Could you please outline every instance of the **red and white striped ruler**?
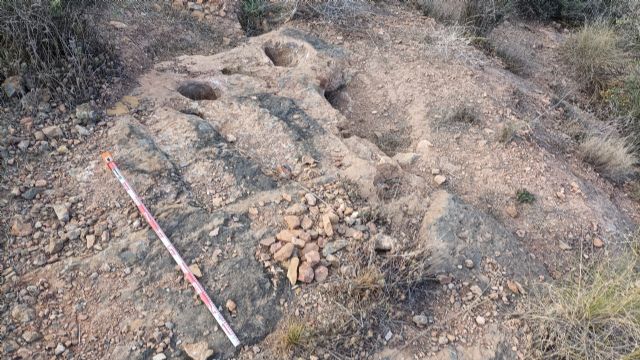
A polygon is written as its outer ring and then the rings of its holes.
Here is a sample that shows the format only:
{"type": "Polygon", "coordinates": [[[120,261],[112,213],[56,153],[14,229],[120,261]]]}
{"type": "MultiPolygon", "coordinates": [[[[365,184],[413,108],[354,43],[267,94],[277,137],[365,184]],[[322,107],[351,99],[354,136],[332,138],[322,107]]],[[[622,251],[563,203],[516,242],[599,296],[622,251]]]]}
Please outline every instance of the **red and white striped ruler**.
{"type": "Polygon", "coordinates": [[[203,287],[186,264],[178,252],[158,224],[154,218],[133,189],[122,175],[109,152],[106,152],[101,155],[108,168],[111,170],[133,201],[142,215],[164,245],[180,268],[186,278],[195,290],[216,320],[235,348],[241,343],[225,319],[205,291],[203,287]]]}

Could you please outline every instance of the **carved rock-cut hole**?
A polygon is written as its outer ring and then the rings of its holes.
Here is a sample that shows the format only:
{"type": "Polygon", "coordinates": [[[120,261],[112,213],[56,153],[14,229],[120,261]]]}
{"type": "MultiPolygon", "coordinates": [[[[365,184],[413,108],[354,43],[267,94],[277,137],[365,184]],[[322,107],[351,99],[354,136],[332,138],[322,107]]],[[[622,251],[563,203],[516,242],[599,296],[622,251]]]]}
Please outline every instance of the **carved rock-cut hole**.
{"type": "Polygon", "coordinates": [[[220,97],[219,91],[207,83],[198,81],[189,81],[180,85],[177,90],[180,94],[192,100],[216,100],[220,97]]]}
{"type": "Polygon", "coordinates": [[[265,45],[264,50],[265,53],[275,66],[286,67],[291,67],[296,66],[305,54],[305,48],[294,43],[279,43],[265,45]]]}

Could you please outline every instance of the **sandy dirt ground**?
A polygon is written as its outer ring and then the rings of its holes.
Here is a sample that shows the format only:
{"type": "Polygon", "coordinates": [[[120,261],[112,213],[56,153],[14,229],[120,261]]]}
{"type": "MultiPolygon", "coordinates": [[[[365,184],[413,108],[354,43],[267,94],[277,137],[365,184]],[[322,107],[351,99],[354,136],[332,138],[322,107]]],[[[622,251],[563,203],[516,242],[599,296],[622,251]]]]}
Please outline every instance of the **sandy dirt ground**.
{"type": "Polygon", "coordinates": [[[2,358],[13,359],[229,359],[307,358],[312,359],[526,359],[529,328],[516,316],[521,300],[534,285],[562,277],[576,257],[593,258],[615,252],[635,228],[639,207],[620,186],[604,179],[577,157],[574,133],[599,128],[598,120],[569,101],[579,96],[555,54],[567,34],[562,29],[534,24],[503,24],[490,35],[496,41],[511,41],[528,53],[528,73],[515,75],[502,62],[473,46],[457,27],[445,26],[404,6],[383,4],[349,26],[296,18],[264,36],[246,37],[227,5],[207,5],[201,15],[185,11],[181,19],[166,15],[179,10],[161,2],[135,16],[136,7],[105,15],[105,29],[117,39],[130,73],[110,89],[104,103],[94,103],[95,118],[71,110],[29,120],[6,109],[2,169],[2,288],[0,333],[2,358]],[[99,156],[108,150],[238,334],[243,346],[234,350],[99,156]],[[283,349],[282,342],[300,322],[306,332],[301,345],[283,349]],[[525,189],[536,198],[532,203],[517,202],[515,193],[525,189]]]}

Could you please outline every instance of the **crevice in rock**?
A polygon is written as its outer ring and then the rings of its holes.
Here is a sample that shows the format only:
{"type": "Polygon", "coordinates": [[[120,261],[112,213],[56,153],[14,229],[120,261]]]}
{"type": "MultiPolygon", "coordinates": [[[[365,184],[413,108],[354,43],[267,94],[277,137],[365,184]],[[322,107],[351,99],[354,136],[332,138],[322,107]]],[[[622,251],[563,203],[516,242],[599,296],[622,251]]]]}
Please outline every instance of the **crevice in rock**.
{"type": "Polygon", "coordinates": [[[280,67],[295,67],[306,54],[304,47],[292,42],[284,43],[278,42],[276,43],[269,43],[264,46],[264,52],[274,65],[280,67]]]}
{"type": "Polygon", "coordinates": [[[176,90],[183,96],[195,101],[204,100],[217,100],[221,95],[219,90],[213,87],[206,82],[196,81],[188,81],[181,84],[176,90]]]}

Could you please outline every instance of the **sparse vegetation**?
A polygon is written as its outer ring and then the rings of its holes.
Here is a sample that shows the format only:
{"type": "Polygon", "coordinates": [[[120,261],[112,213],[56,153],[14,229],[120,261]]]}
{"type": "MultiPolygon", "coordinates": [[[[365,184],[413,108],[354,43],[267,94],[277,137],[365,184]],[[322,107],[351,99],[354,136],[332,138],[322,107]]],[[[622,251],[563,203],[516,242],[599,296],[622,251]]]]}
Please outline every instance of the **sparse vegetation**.
{"type": "Polygon", "coordinates": [[[515,137],[515,128],[513,124],[509,123],[503,126],[499,136],[498,141],[505,144],[511,142],[515,137]]]}
{"type": "Polygon", "coordinates": [[[519,203],[523,203],[530,204],[534,202],[536,200],[535,195],[530,192],[526,189],[523,188],[516,191],[516,199],[519,203]]]}
{"type": "Polygon", "coordinates": [[[528,302],[526,318],[532,330],[534,358],[573,360],[604,359],[640,359],[640,287],[638,283],[638,265],[640,265],[637,249],[632,245],[631,248],[622,250],[623,254],[612,259],[600,259],[592,265],[580,266],[563,281],[543,286],[528,302]]]}
{"type": "Polygon", "coordinates": [[[513,0],[512,5],[516,14],[525,19],[532,19],[546,21],[554,20],[563,22],[570,25],[578,25],[589,21],[598,20],[610,17],[616,17],[622,15],[627,8],[630,1],[626,0],[525,0],[513,0]]]}
{"type": "Polygon", "coordinates": [[[636,68],[629,74],[603,93],[603,100],[608,104],[607,113],[612,113],[617,126],[621,134],[627,137],[630,144],[637,153],[640,151],[640,68],[636,68]]]}
{"type": "Polygon", "coordinates": [[[0,81],[10,76],[20,75],[28,88],[48,88],[54,97],[59,97],[70,102],[77,100],[84,100],[96,94],[98,87],[95,85],[118,69],[118,65],[110,48],[101,41],[94,24],[90,24],[85,14],[94,1],[67,0],[46,1],[2,0],[0,4],[0,81]]]}
{"type": "Polygon", "coordinates": [[[595,169],[604,176],[615,181],[620,180],[634,173],[637,162],[637,158],[633,151],[633,147],[631,146],[626,138],[622,138],[613,134],[603,136],[590,136],[584,142],[580,144],[580,153],[584,160],[594,166],[595,169]]]}
{"type": "Polygon", "coordinates": [[[357,29],[360,27],[364,27],[363,23],[365,23],[372,10],[371,7],[371,2],[358,0],[332,0],[330,1],[299,1],[297,10],[295,16],[298,17],[308,19],[318,18],[328,22],[337,27],[350,30],[357,29]]]}
{"type": "Polygon", "coordinates": [[[524,76],[528,75],[528,71],[531,66],[527,58],[528,54],[526,49],[514,44],[504,43],[501,42],[494,46],[494,52],[502,61],[506,69],[517,75],[524,76]]]}
{"type": "Polygon", "coordinates": [[[384,334],[384,329],[395,328],[399,323],[398,315],[405,304],[415,310],[416,303],[408,303],[409,298],[424,299],[428,291],[429,282],[434,279],[429,275],[429,260],[428,252],[418,243],[407,247],[413,249],[411,252],[400,252],[383,255],[375,253],[372,238],[369,243],[359,247],[344,260],[344,264],[348,264],[337,277],[323,288],[324,296],[331,298],[336,305],[331,323],[314,329],[314,346],[340,354],[346,358],[354,358],[358,356],[357,344],[366,348],[375,348],[383,345],[381,336],[376,336],[371,334],[384,334]]]}
{"type": "Polygon", "coordinates": [[[562,54],[565,61],[572,69],[575,78],[580,84],[584,90],[596,97],[600,96],[600,94],[615,77],[621,73],[625,66],[625,55],[618,44],[619,38],[613,29],[604,23],[596,23],[587,25],[570,37],[562,47],[562,54]]]}
{"type": "Polygon", "coordinates": [[[283,322],[284,325],[276,331],[274,338],[274,349],[277,354],[282,357],[285,357],[297,348],[302,348],[307,345],[310,334],[309,330],[305,323],[298,319],[290,319],[287,321],[283,322]]]}
{"type": "Polygon", "coordinates": [[[471,33],[478,35],[482,35],[486,34],[502,20],[505,15],[510,0],[470,0],[458,1],[436,0],[419,0],[417,3],[418,8],[426,15],[442,21],[454,23],[467,26],[471,33]]]}
{"type": "Polygon", "coordinates": [[[289,20],[295,13],[297,9],[297,1],[280,1],[258,0],[241,0],[240,7],[238,15],[238,19],[247,36],[256,36],[271,30],[281,24],[289,20]]]}
{"type": "Polygon", "coordinates": [[[629,192],[630,196],[633,200],[638,201],[640,202],[640,182],[638,181],[636,181],[631,184],[629,192]]]}
{"type": "Polygon", "coordinates": [[[446,118],[446,122],[450,123],[473,124],[479,121],[478,116],[476,110],[472,106],[468,105],[462,105],[455,108],[448,114],[446,118]]]}

